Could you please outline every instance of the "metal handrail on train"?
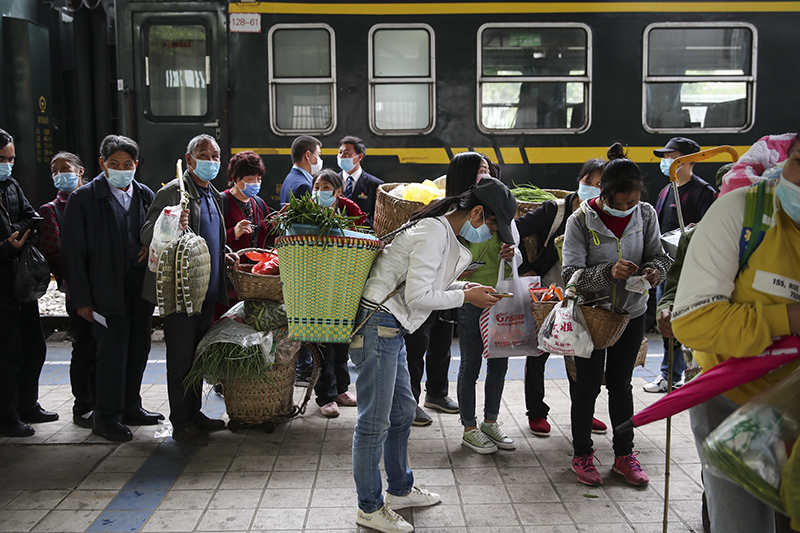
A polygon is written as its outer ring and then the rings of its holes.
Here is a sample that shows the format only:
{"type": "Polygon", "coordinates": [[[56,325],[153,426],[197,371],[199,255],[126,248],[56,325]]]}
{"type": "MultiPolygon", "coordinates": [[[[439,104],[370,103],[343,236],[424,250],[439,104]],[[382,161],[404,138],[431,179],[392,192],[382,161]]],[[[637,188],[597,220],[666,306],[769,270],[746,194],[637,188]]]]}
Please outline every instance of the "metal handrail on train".
{"type": "Polygon", "coordinates": [[[737,150],[730,145],[725,145],[682,156],[675,159],[670,166],[669,171],[669,178],[673,188],[673,192],[681,234],[685,233],[685,227],[683,219],[677,181],[677,170],[682,164],[706,160],[723,153],[729,153],[734,163],[738,161],[739,157],[737,150]]]}

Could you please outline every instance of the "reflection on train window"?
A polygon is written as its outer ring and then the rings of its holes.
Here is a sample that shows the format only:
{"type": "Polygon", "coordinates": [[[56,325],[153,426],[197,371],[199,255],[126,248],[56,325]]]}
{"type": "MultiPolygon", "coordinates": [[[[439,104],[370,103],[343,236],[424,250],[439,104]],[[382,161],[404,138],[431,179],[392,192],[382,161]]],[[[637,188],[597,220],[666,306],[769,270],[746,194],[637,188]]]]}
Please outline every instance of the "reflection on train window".
{"type": "Polygon", "coordinates": [[[333,42],[333,32],[327,25],[319,24],[303,25],[276,25],[271,28],[269,42],[271,122],[272,130],[279,134],[290,135],[301,133],[329,134],[335,127],[335,72],[333,42]]]}
{"type": "Polygon", "coordinates": [[[145,81],[148,91],[147,99],[150,113],[157,117],[194,117],[207,115],[208,109],[208,84],[210,80],[210,57],[207,53],[207,29],[201,25],[175,25],[158,24],[147,27],[147,51],[145,59],[145,81]]]}
{"type": "Polygon", "coordinates": [[[645,31],[644,75],[643,96],[645,129],[654,132],[706,131],[721,132],[740,132],[749,129],[753,122],[756,69],[756,29],[750,25],[742,23],[728,23],[713,25],[707,23],[675,24],[651,24],[645,31]]]}
{"type": "Polygon", "coordinates": [[[381,24],[371,27],[369,38],[370,125],[373,131],[379,135],[406,134],[426,134],[434,128],[435,91],[434,33],[429,26],[422,24],[381,24]]]}
{"type": "Polygon", "coordinates": [[[589,127],[589,100],[591,92],[591,31],[584,24],[484,24],[478,32],[478,123],[481,130],[488,133],[574,133],[584,131],[589,127]]]}

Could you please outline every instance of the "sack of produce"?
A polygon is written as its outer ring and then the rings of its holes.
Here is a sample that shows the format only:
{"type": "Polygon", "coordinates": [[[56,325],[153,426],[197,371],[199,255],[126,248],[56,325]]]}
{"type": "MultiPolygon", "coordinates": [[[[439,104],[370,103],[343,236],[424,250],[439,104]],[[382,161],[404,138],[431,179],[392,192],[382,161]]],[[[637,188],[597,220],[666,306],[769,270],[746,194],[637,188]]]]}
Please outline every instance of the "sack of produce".
{"type": "Polygon", "coordinates": [[[797,453],[800,433],[800,368],[780,382],[753,398],[734,412],[711,433],[702,445],[702,452],[708,464],[712,466],[723,476],[738,484],[762,501],[790,517],[793,530],[800,528],[800,457],[797,453]]]}
{"type": "Polygon", "coordinates": [[[35,301],[45,295],[50,279],[50,268],[48,263],[38,249],[31,244],[26,243],[23,248],[18,261],[17,271],[15,277],[13,286],[14,298],[21,303],[27,303],[35,301]]]}
{"type": "Polygon", "coordinates": [[[421,183],[410,183],[405,185],[403,192],[403,199],[408,201],[419,202],[426,205],[433,201],[445,197],[445,190],[438,188],[431,180],[426,180],[421,183]]]}
{"type": "Polygon", "coordinates": [[[182,210],[181,205],[165,207],[157,218],[153,228],[153,234],[149,249],[148,269],[152,272],[156,272],[161,253],[166,245],[180,236],[182,232],[180,225],[180,217],[182,210]]]}

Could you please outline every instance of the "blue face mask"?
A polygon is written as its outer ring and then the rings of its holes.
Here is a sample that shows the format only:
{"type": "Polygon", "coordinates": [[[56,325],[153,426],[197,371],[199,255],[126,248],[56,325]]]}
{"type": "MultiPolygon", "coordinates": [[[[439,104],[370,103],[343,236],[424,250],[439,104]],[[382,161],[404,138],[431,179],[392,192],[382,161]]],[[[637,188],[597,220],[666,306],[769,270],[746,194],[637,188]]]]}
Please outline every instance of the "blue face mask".
{"type": "Polygon", "coordinates": [[[609,207],[604,201],[603,210],[607,213],[618,218],[622,218],[626,217],[635,211],[638,207],[638,203],[631,208],[623,211],[609,207]]]}
{"type": "Polygon", "coordinates": [[[10,177],[13,166],[13,163],[0,163],[0,182],[5,181],[10,177]]]}
{"type": "Polygon", "coordinates": [[[240,187],[240,190],[246,197],[251,198],[257,196],[260,190],[261,184],[259,183],[245,183],[243,188],[240,187]]]}
{"type": "MultiPolygon", "coordinates": [[[[667,158],[663,158],[660,163],[660,168],[662,172],[665,176],[669,177],[669,171],[670,167],[674,161],[674,159],[667,158]]],[[[684,165],[680,165],[676,170],[676,174],[680,168],[684,165]]]]}
{"type": "Polygon", "coordinates": [[[458,234],[463,237],[468,241],[472,243],[480,243],[488,241],[492,235],[491,231],[485,223],[485,217],[484,222],[480,227],[476,228],[472,225],[469,219],[465,222],[458,234]]]}
{"type": "Polygon", "coordinates": [[[129,186],[133,180],[136,170],[122,170],[106,169],[108,182],[113,186],[119,189],[123,189],[129,186]]]}
{"type": "Polygon", "coordinates": [[[201,160],[195,159],[196,163],[196,167],[194,170],[194,174],[203,181],[208,182],[214,179],[218,174],[220,167],[220,161],[201,160]]]}
{"type": "Polygon", "coordinates": [[[319,205],[330,208],[334,205],[335,201],[334,195],[333,191],[324,191],[318,190],[312,192],[312,200],[316,202],[319,205]]]}
{"type": "Polygon", "coordinates": [[[782,176],[777,185],[775,191],[781,203],[781,207],[786,214],[796,223],[800,223],[800,186],[789,181],[782,176]]]}
{"type": "Polygon", "coordinates": [[[337,155],[337,164],[344,172],[351,173],[355,167],[354,158],[342,158],[337,155]]]}
{"type": "Polygon", "coordinates": [[[584,201],[594,198],[600,195],[601,189],[598,187],[591,186],[583,183],[579,183],[579,188],[577,192],[578,195],[581,200],[584,201]]]}
{"type": "Polygon", "coordinates": [[[64,192],[71,192],[77,187],[79,179],[76,173],[68,172],[70,173],[59,173],[53,177],[54,185],[60,190],[64,192]]]}

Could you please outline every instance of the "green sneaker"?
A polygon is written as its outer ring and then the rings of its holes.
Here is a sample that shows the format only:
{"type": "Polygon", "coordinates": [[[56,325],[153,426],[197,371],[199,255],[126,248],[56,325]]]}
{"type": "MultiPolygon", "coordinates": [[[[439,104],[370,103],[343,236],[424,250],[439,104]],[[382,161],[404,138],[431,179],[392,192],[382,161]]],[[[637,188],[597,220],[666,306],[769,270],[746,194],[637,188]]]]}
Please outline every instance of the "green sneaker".
{"type": "Polygon", "coordinates": [[[506,450],[514,450],[516,447],[514,441],[505,434],[501,428],[502,423],[494,422],[490,424],[482,423],[479,430],[486,435],[498,448],[506,450]]]}
{"type": "Polygon", "coordinates": [[[462,439],[462,445],[467,447],[480,454],[489,454],[497,451],[497,447],[488,436],[483,433],[478,427],[474,429],[464,433],[462,439]]]}

